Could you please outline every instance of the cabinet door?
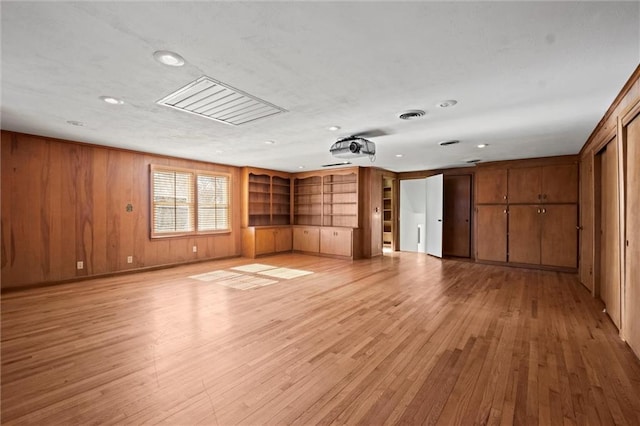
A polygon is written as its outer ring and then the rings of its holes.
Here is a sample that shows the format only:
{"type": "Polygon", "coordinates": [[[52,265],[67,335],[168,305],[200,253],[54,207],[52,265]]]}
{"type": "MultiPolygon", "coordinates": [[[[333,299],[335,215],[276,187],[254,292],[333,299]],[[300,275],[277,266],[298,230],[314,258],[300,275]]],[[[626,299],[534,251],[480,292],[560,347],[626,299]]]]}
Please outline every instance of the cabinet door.
{"type": "Polygon", "coordinates": [[[507,262],[507,206],[494,205],[482,205],[477,207],[477,235],[476,242],[477,260],[483,260],[507,262]]]}
{"type": "Polygon", "coordinates": [[[476,199],[476,203],[481,204],[503,204],[507,202],[507,169],[495,169],[493,170],[478,170],[475,175],[476,199]]]}
{"type": "Polygon", "coordinates": [[[326,254],[344,256],[352,256],[352,233],[351,229],[323,228],[320,232],[320,249],[321,253],[326,254]]]}
{"type": "Polygon", "coordinates": [[[547,203],[578,203],[578,166],[575,164],[566,165],[546,166],[542,168],[542,202],[547,203]]]}
{"type": "Polygon", "coordinates": [[[509,214],[508,239],[509,245],[508,256],[509,262],[515,263],[540,264],[541,258],[541,248],[540,244],[541,232],[541,223],[542,207],[535,205],[513,205],[509,207],[509,214]]]}
{"type": "Polygon", "coordinates": [[[566,205],[547,205],[542,207],[541,262],[544,265],[566,267],[574,268],[577,267],[577,252],[578,248],[577,241],[577,204],[568,204],[566,205]]]}
{"type": "Polygon", "coordinates": [[[258,255],[264,254],[273,253],[275,249],[275,237],[273,228],[269,228],[265,229],[255,229],[255,254],[258,255]]]}
{"type": "Polygon", "coordinates": [[[314,253],[319,253],[320,249],[320,230],[317,228],[293,228],[293,249],[297,251],[309,252],[314,253]]]}
{"type": "Polygon", "coordinates": [[[541,167],[527,167],[519,168],[509,169],[508,182],[508,198],[510,203],[539,203],[542,198],[541,184],[542,176],[541,167]]]}
{"type": "Polygon", "coordinates": [[[280,228],[275,231],[275,251],[277,252],[292,251],[292,232],[290,228],[280,228]]]}

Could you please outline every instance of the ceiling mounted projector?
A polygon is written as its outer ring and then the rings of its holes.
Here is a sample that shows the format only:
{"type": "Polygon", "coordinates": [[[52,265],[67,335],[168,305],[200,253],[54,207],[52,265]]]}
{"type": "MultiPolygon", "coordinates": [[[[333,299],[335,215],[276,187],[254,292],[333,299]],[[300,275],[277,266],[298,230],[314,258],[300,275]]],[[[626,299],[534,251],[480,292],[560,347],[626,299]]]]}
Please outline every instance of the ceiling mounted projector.
{"type": "Polygon", "coordinates": [[[336,141],[330,148],[330,152],[334,157],[341,158],[352,158],[368,156],[372,158],[375,154],[375,144],[368,140],[360,137],[352,136],[336,141]]]}

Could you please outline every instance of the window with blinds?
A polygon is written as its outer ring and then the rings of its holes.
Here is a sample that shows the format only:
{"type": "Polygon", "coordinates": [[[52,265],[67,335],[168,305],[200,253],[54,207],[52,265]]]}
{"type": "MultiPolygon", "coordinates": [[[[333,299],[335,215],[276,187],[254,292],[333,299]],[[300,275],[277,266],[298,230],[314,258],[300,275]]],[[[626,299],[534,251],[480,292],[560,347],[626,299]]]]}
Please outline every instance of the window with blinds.
{"type": "Polygon", "coordinates": [[[187,170],[158,168],[151,166],[151,208],[152,216],[151,237],[226,231],[230,230],[229,176],[193,170],[187,170]]]}

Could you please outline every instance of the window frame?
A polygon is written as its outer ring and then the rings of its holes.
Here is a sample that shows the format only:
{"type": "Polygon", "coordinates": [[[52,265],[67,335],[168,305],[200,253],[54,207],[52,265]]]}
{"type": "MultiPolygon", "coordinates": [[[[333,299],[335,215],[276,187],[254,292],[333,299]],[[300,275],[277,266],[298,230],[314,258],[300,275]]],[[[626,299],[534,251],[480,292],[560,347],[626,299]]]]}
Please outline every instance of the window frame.
{"type": "Polygon", "coordinates": [[[150,164],[149,173],[149,223],[150,227],[149,231],[150,239],[158,239],[204,235],[227,234],[232,233],[232,174],[226,172],[187,168],[168,166],[164,165],[150,164]],[[154,178],[154,172],[183,173],[188,173],[192,175],[192,185],[191,189],[194,199],[192,204],[194,211],[193,215],[194,219],[193,227],[193,231],[159,232],[155,231],[155,225],[154,178]],[[198,231],[198,176],[223,177],[227,179],[227,223],[228,225],[226,229],[219,229],[202,231],[198,231]]]}

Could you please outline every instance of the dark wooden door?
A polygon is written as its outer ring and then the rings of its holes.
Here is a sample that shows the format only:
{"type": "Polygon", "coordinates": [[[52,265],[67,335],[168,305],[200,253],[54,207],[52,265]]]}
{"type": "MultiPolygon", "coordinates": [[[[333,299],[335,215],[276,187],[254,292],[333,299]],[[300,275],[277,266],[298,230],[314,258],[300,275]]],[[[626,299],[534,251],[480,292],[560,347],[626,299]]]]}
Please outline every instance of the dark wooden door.
{"type": "Polygon", "coordinates": [[[449,256],[466,257],[470,257],[471,213],[471,175],[456,175],[454,176],[444,176],[444,209],[443,213],[444,217],[443,230],[443,254],[449,256]]]}
{"type": "Polygon", "coordinates": [[[508,238],[509,248],[509,262],[515,263],[534,264],[540,264],[541,260],[540,244],[541,232],[541,221],[542,207],[539,205],[511,205],[509,208],[509,234],[508,238]]]}
{"type": "Polygon", "coordinates": [[[507,207],[499,205],[478,205],[476,213],[477,228],[476,241],[476,251],[478,260],[484,260],[502,262],[506,262],[507,258],[507,207]]]}

